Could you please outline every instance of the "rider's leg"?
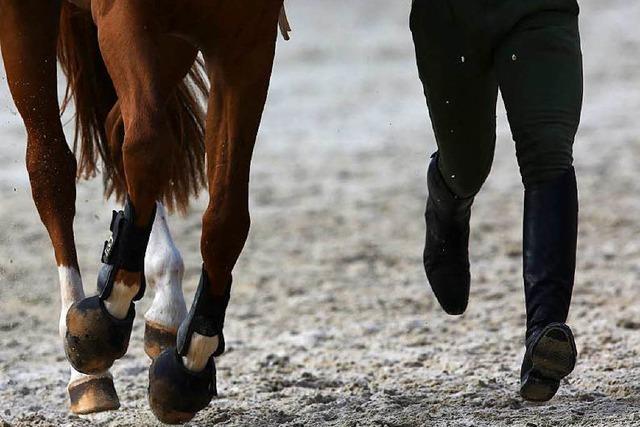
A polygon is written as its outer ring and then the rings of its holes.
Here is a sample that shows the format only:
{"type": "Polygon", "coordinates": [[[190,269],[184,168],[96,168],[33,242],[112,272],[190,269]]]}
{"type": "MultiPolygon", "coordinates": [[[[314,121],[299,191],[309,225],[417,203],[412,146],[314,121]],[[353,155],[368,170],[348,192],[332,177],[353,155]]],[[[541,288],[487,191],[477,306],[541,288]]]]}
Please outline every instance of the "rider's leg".
{"type": "Polygon", "coordinates": [[[577,16],[571,9],[565,12],[542,12],[531,15],[521,21],[496,50],[496,69],[515,142],[517,154],[525,190],[523,259],[524,263],[524,280],[527,315],[527,349],[522,372],[523,382],[521,393],[525,398],[533,400],[548,400],[556,393],[560,378],[571,373],[576,355],[571,330],[564,324],[568,314],[574,280],[576,251],[578,203],[575,174],[572,165],[572,148],[580,117],[582,98],[582,63],[577,16]]]}
{"type": "Polygon", "coordinates": [[[467,307],[470,279],[468,253],[469,222],[473,198],[485,181],[492,163],[495,143],[495,116],[497,92],[497,83],[492,67],[492,58],[486,46],[471,46],[444,2],[417,0],[413,3],[411,23],[420,77],[422,81],[438,148],[437,155],[433,156],[428,173],[429,196],[425,215],[427,226],[424,263],[429,282],[441,306],[450,314],[461,314],[467,307]]]}

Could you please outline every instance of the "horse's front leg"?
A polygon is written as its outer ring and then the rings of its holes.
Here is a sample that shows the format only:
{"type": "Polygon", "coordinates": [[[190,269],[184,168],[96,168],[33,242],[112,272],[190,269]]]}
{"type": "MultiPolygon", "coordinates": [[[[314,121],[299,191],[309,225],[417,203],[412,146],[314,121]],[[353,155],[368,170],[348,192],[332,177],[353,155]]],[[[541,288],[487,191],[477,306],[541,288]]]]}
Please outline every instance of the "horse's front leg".
{"type": "MultiPolygon", "coordinates": [[[[73,223],[75,212],[75,191],[76,161],[66,142],[59,116],[57,91],[56,48],[60,1],[14,0],[0,0],[0,41],[8,82],[13,98],[26,127],[28,137],[26,161],[34,201],[42,222],[46,228],[52,242],[59,273],[61,300],[60,333],[64,337],[66,330],[65,318],[70,305],[84,297],[82,282],[80,277],[73,232],[73,223]]],[[[72,369],[71,378],[68,387],[71,403],[71,410],[76,413],[89,413],[119,408],[119,403],[110,373],[105,370],[94,375],[84,375],[72,369]]]]}
{"type": "Polygon", "coordinates": [[[205,56],[212,85],[208,108],[206,133],[207,171],[209,190],[209,204],[203,216],[201,251],[204,263],[199,285],[189,313],[178,332],[177,347],[165,350],[154,361],[150,369],[149,401],[154,414],[165,423],[184,423],[207,405],[217,393],[214,358],[222,354],[225,347],[223,328],[226,309],[229,301],[233,269],[246,241],[250,224],[248,201],[250,166],[252,154],[266,98],[273,64],[279,9],[277,2],[272,2],[263,8],[262,14],[247,18],[243,25],[252,29],[232,41],[221,41],[225,49],[217,48],[211,56],[205,49],[205,56]]]}
{"type": "MultiPolygon", "coordinates": [[[[78,414],[86,414],[118,409],[120,404],[113,382],[113,378],[109,370],[100,373],[89,375],[84,374],[70,367],[71,374],[67,389],[69,394],[71,412],[78,414]]],[[[73,304],[82,300],[84,296],[82,280],[77,268],[62,266],[58,266],[59,274],[61,298],[61,309],[59,327],[60,336],[64,341],[66,334],[66,317],[68,310],[73,304]]]]}

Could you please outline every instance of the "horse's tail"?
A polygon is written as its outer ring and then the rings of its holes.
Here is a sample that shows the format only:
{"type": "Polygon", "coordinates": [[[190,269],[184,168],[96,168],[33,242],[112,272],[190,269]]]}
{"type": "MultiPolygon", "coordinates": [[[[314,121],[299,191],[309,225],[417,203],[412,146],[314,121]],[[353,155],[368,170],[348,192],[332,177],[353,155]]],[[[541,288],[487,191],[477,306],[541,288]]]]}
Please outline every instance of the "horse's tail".
{"type": "MultiPolygon", "coordinates": [[[[124,128],[114,87],[100,53],[96,29],[90,14],[68,2],[63,2],[58,43],[58,58],[62,68],[67,77],[68,83],[61,110],[65,110],[73,100],[75,107],[75,137],[73,147],[78,159],[78,178],[92,178],[98,173],[98,160],[102,161],[102,170],[106,198],[114,194],[119,201],[123,199],[127,191],[121,151],[124,138],[124,128]]],[[[169,209],[186,210],[191,195],[197,195],[205,183],[204,113],[202,100],[208,92],[208,86],[203,69],[202,61],[198,60],[168,102],[168,111],[174,133],[178,139],[179,148],[172,164],[169,183],[161,199],[169,209]]]]}

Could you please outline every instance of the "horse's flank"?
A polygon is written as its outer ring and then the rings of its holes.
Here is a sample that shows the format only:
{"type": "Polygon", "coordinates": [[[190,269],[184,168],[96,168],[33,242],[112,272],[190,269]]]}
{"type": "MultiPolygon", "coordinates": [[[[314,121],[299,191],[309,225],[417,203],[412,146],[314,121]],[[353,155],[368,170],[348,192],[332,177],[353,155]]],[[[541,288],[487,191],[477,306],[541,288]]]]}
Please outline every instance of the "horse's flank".
{"type": "MultiPolygon", "coordinates": [[[[121,201],[127,192],[121,150],[124,137],[124,130],[116,93],[100,53],[96,29],[89,11],[79,8],[76,4],[85,2],[75,0],[72,2],[64,2],[62,7],[58,45],[58,58],[69,82],[62,106],[63,111],[74,101],[76,113],[74,151],[78,159],[78,178],[91,178],[97,174],[99,160],[101,164],[106,197],[113,195],[121,201]]],[[[209,91],[202,61],[196,60],[188,75],[171,96],[167,108],[170,113],[172,129],[177,138],[177,147],[172,167],[169,172],[170,178],[161,198],[170,210],[186,211],[190,196],[197,196],[204,183],[204,119],[203,102],[209,91]]]]}
{"type": "MultiPolygon", "coordinates": [[[[282,35],[285,40],[289,40],[290,38],[289,34],[292,30],[286,14],[286,10],[283,4],[280,14],[279,21],[279,27],[282,35]]],[[[91,0],[66,0],[82,9],[89,11],[91,8],[91,0]]]]}

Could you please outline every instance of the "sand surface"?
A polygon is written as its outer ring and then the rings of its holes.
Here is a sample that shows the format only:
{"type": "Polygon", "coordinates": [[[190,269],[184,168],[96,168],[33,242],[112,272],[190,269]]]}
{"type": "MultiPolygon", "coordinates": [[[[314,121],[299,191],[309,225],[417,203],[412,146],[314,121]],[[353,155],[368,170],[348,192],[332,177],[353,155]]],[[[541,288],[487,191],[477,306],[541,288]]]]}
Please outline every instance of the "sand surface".
{"type": "MultiPolygon", "coordinates": [[[[409,0],[289,1],[289,15],[294,27],[293,41],[279,43],[275,71],[253,165],[251,193],[252,232],[237,268],[227,325],[228,353],[218,360],[220,397],[189,424],[195,426],[219,424],[239,426],[297,425],[588,426],[640,426],[640,86],[640,2],[629,0],[582,0],[582,28],[586,84],[583,121],[575,149],[581,204],[578,270],[570,323],[574,328],[580,353],[579,364],[550,404],[534,405],[523,402],[517,394],[519,366],[523,350],[524,307],[521,276],[522,191],[505,115],[500,107],[497,151],[493,172],[474,205],[472,228],[472,293],[468,312],[460,318],[448,318],[439,309],[427,285],[421,266],[426,163],[435,146],[415,66],[408,24],[409,0]]],[[[157,426],[146,400],[148,360],[142,350],[143,315],[150,303],[150,293],[139,305],[130,351],[113,369],[123,407],[119,411],[80,418],[69,413],[66,400],[67,366],[57,332],[59,305],[57,275],[50,244],[33,206],[24,163],[25,135],[0,70],[0,379],[0,426],[157,426]]],[[[113,204],[102,200],[100,180],[79,183],[76,229],[85,290],[93,292],[98,261],[113,204]]],[[[187,266],[184,287],[189,302],[197,284],[200,261],[198,246],[204,198],[195,202],[186,218],[175,216],[169,220],[187,266]]]]}

